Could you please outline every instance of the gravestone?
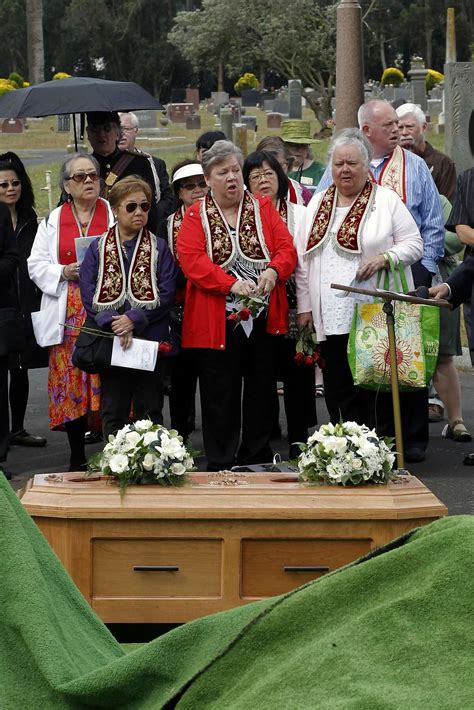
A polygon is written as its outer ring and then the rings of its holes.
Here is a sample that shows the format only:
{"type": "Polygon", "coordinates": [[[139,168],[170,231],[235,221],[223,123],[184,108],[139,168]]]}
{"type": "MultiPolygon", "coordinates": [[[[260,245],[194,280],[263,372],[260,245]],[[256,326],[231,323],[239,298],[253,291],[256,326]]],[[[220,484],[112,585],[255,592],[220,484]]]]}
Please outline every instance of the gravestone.
{"type": "Polygon", "coordinates": [[[411,101],[411,85],[407,82],[403,82],[399,87],[395,87],[394,92],[394,101],[401,100],[406,103],[411,101]]]}
{"type": "Polygon", "coordinates": [[[64,114],[60,115],[57,115],[57,132],[69,132],[71,125],[71,118],[70,114],[64,114]]]}
{"type": "Polygon", "coordinates": [[[420,106],[425,113],[427,109],[426,88],[425,80],[427,73],[425,66],[424,61],[421,57],[413,57],[410,70],[408,72],[411,82],[411,102],[420,106]]]}
{"type": "Polygon", "coordinates": [[[474,87],[474,62],[454,62],[445,65],[444,69],[445,77],[445,146],[446,152],[455,163],[458,174],[474,166],[474,109],[473,105],[474,87]]]}
{"type": "Polygon", "coordinates": [[[206,111],[209,113],[215,113],[216,111],[216,109],[215,104],[213,100],[208,100],[206,104],[206,111]]]}
{"type": "Polygon", "coordinates": [[[248,89],[242,91],[241,95],[242,101],[242,106],[249,107],[254,107],[258,105],[263,100],[260,91],[256,89],[248,89]]]}
{"type": "Polygon", "coordinates": [[[230,104],[230,108],[232,112],[232,119],[234,124],[239,123],[241,123],[241,110],[240,106],[230,104]]]}
{"type": "Polygon", "coordinates": [[[289,80],[288,85],[289,107],[289,111],[288,111],[290,119],[302,119],[302,84],[300,80],[293,79],[295,80],[289,80]]]}
{"type": "Polygon", "coordinates": [[[432,122],[435,118],[436,122],[442,110],[442,101],[439,99],[427,99],[427,110],[432,122]]]}
{"type": "Polygon", "coordinates": [[[277,97],[273,103],[273,112],[278,113],[285,115],[289,115],[290,108],[289,103],[285,98],[281,97],[277,97]]]}
{"type": "Polygon", "coordinates": [[[199,115],[195,114],[194,115],[190,115],[186,117],[186,129],[190,130],[195,129],[201,129],[201,118],[199,115]]]}
{"type": "Polygon", "coordinates": [[[22,133],[24,126],[24,121],[21,119],[5,119],[2,123],[2,127],[1,129],[3,133],[22,133]]]}
{"type": "Polygon", "coordinates": [[[263,103],[263,110],[266,112],[272,112],[274,109],[274,105],[275,101],[272,99],[265,99],[263,103]]]}
{"type": "Polygon", "coordinates": [[[247,135],[247,126],[244,124],[234,124],[234,142],[237,147],[241,150],[244,157],[247,157],[248,152],[247,135]]]}
{"type": "Polygon", "coordinates": [[[247,129],[250,131],[255,131],[255,130],[257,126],[257,118],[258,117],[249,115],[250,116],[242,116],[241,119],[240,123],[246,125],[247,129]]]}
{"type": "Polygon", "coordinates": [[[199,90],[196,88],[191,88],[187,87],[186,92],[185,99],[186,103],[191,103],[193,106],[195,111],[198,112],[199,110],[199,90]]]}
{"type": "Polygon", "coordinates": [[[283,115],[280,113],[272,112],[267,115],[267,128],[274,128],[278,129],[281,127],[281,123],[283,119],[283,115]]]}
{"type": "Polygon", "coordinates": [[[218,91],[214,92],[211,92],[211,99],[213,100],[215,109],[218,107],[223,104],[228,104],[229,102],[229,95],[227,92],[223,91],[218,91]]]}
{"type": "Polygon", "coordinates": [[[436,84],[429,93],[429,98],[433,100],[441,100],[442,102],[443,96],[443,91],[442,87],[438,84],[436,84]]]}
{"type": "Polygon", "coordinates": [[[233,130],[232,109],[228,108],[222,108],[220,112],[220,117],[221,129],[225,135],[228,140],[233,141],[233,130]]]}
{"type": "Polygon", "coordinates": [[[153,109],[149,110],[138,110],[134,112],[138,119],[140,128],[157,128],[157,111],[153,109]]]}
{"type": "Polygon", "coordinates": [[[390,102],[394,100],[395,96],[395,87],[392,85],[385,85],[383,89],[383,97],[385,100],[390,102]]]}
{"type": "Polygon", "coordinates": [[[192,104],[188,103],[174,103],[168,104],[168,115],[172,123],[186,123],[186,117],[192,115],[194,110],[192,104]]]}

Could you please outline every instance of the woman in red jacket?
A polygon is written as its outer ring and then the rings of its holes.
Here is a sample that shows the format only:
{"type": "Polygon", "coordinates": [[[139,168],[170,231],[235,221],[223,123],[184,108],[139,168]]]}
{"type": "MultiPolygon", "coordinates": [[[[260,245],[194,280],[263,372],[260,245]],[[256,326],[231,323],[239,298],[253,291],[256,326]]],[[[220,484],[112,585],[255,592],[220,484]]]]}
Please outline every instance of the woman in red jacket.
{"type": "Polygon", "coordinates": [[[210,193],[187,211],[178,236],[177,247],[181,267],[188,280],[182,334],[182,347],[196,348],[200,385],[204,444],[209,470],[228,469],[237,463],[247,464],[271,461],[272,397],[276,374],[276,337],[286,334],[288,326],[288,306],[284,281],[293,273],[296,257],[292,238],[270,199],[253,196],[244,186],[242,173],[243,155],[230,141],[218,141],[204,155],[202,165],[210,193]],[[265,303],[254,317],[236,320],[235,316],[247,303],[247,297],[260,297],[265,303]]]}

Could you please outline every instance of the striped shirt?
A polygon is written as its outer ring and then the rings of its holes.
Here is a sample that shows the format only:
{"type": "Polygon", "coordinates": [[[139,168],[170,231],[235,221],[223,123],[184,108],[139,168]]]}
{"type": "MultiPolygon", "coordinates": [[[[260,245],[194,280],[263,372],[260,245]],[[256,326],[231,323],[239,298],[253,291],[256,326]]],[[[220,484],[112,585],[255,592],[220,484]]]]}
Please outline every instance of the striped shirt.
{"type": "MultiPolygon", "coordinates": [[[[405,160],[405,177],[406,205],[417,225],[423,240],[423,254],[421,262],[431,273],[436,273],[438,263],[444,255],[444,220],[438,193],[428,167],[423,159],[409,151],[403,149],[405,160]]],[[[317,188],[317,192],[321,192],[329,187],[332,182],[331,166],[328,166],[317,188]]],[[[370,169],[375,180],[378,180],[389,156],[385,156],[380,164],[370,164],[370,169]]]]}

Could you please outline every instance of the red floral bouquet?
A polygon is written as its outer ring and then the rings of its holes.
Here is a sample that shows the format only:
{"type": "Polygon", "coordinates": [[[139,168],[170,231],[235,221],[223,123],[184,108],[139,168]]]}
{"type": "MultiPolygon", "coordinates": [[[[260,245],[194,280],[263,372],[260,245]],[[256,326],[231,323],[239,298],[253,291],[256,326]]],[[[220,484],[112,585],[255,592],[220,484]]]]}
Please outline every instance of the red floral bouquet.
{"type": "Polygon", "coordinates": [[[296,346],[295,362],[299,365],[310,366],[316,363],[321,369],[324,365],[324,362],[322,358],[318,347],[316,334],[308,326],[304,326],[300,331],[296,346]]]}
{"type": "Polygon", "coordinates": [[[173,347],[172,343],[164,341],[160,341],[158,345],[158,353],[160,356],[169,354],[173,349],[173,347]]]}
{"type": "Polygon", "coordinates": [[[259,316],[262,311],[266,308],[267,304],[265,299],[255,296],[242,296],[232,304],[233,308],[232,312],[227,316],[227,320],[234,322],[237,326],[242,321],[248,321],[250,317],[255,318],[259,316]]]}

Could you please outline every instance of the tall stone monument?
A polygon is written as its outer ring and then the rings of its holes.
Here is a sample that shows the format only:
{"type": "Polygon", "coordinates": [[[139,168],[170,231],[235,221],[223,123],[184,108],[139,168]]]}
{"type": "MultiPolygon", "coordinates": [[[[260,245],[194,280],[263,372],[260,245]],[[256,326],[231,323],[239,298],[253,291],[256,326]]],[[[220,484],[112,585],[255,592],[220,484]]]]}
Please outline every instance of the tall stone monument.
{"type": "MultiPolygon", "coordinates": [[[[455,12],[454,8],[447,8],[446,31],[445,65],[451,63],[456,62],[457,58],[456,45],[455,20],[455,12]]],[[[442,105],[442,109],[438,119],[438,131],[443,132],[445,127],[445,94],[443,90],[442,105]]]]}
{"type": "Polygon", "coordinates": [[[409,78],[410,76],[412,93],[411,100],[412,103],[420,106],[425,113],[427,109],[426,85],[425,81],[427,73],[424,61],[421,57],[414,56],[411,61],[411,67],[408,73],[409,78]]]}
{"type": "Polygon", "coordinates": [[[445,151],[455,163],[458,174],[474,166],[474,62],[453,62],[445,65],[445,151]]]}
{"type": "Polygon", "coordinates": [[[289,119],[302,119],[302,84],[300,79],[288,80],[289,115],[289,119]]]}
{"type": "Polygon", "coordinates": [[[363,56],[361,8],[357,0],[341,0],[337,8],[336,70],[336,130],[357,126],[357,110],[364,101],[363,56]]]}

